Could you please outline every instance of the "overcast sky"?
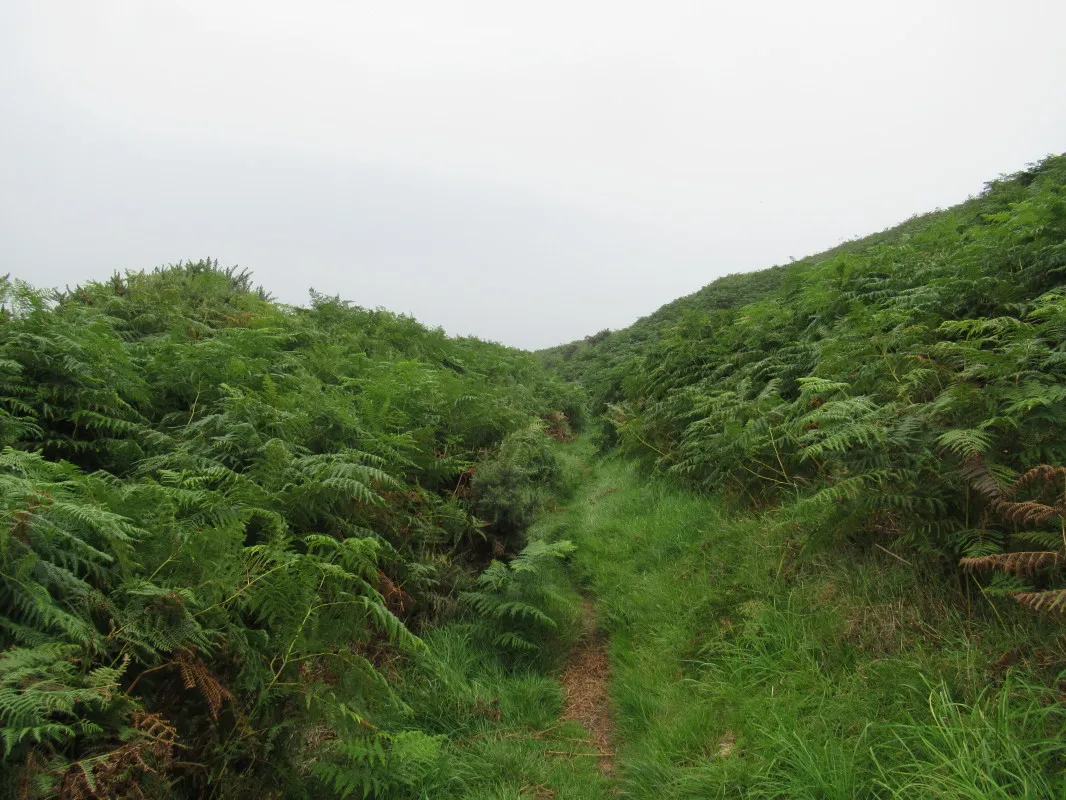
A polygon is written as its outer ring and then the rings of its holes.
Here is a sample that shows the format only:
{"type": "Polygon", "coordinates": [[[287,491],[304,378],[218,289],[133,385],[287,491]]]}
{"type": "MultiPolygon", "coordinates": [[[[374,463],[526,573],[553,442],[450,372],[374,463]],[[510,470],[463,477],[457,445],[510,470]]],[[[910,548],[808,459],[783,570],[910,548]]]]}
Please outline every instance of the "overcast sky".
{"type": "Polygon", "coordinates": [[[1066,148],[1066,3],[1061,0],[780,1],[764,2],[577,0],[303,0],[74,1],[0,0],[0,269],[46,287],[203,256],[247,267],[280,301],[305,303],[309,287],[371,307],[384,306],[449,330],[535,349],[626,324],[724,274],[783,263],[979,192],[985,181],[1066,148]]]}

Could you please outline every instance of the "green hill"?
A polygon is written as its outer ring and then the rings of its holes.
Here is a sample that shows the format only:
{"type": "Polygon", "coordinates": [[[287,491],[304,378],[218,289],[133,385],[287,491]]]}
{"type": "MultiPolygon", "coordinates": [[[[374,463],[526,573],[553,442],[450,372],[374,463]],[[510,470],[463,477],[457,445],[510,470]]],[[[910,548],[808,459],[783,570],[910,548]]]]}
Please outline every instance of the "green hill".
{"type": "Polygon", "coordinates": [[[913,219],[896,228],[783,267],[723,278],[624,329],[540,354],[549,368],[588,387],[596,410],[607,412],[606,438],[703,491],[721,492],[747,505],[801,496],[835,514],[829,529],[855,536],[872,525],[917,548],[954,556],[981,555],[1020,545],[1023,535],[1049,545],[1055,541],[1026,530],[1006,500],[1034,499],[1042,479],[1029,471],[1064,462],[1063,286],[1066,273],[1066,158],[1058,157],[989,184],[984,194],[959,206],[913,219]],[[1024,474],[1026,490],[1009,486],[1024,474]]]}
{"type": "MultiPolygon", "coordinates": [[[[816,267],[831,264],[863,264],[875,259],[893,259],[893,253],[905,259],[911,245],[936,247],[957,237],[960,244],[968,230],[988,225],[987,216],[1007,212],[1013,204],[1027,200],[1031,184],[1061,183],[1062,157],[1050,158],[1021,173],[990,181],[981,195],[953,208],[918,215],[888,230],[850,241],[791,263],[759,271],[734,274],[717,279],[699,291],[666,304],[629,327],[615,331],[604,331],[584,339],[540,351],[539,355],[552,370],[571,380],[580,380],[589,387],[598,403],[622,398],[620,384],[625,374],[635,368],[635,363],[653,345],[672,334],[684,334],[683,324],[698,326],[715,312],[734,310],[767,299],[787,304],[795,299],[798,286],[820,280],[816,267]]],[[[852,280],[862,280],[862,266],[850,268],[857,271],[852,280]]],[[[1049,285],[1053,285],[1058,271],[1048,272],[1049,285]]],[[[915,274],[912,279],[921,281],[922,275],[915,274]]]]}

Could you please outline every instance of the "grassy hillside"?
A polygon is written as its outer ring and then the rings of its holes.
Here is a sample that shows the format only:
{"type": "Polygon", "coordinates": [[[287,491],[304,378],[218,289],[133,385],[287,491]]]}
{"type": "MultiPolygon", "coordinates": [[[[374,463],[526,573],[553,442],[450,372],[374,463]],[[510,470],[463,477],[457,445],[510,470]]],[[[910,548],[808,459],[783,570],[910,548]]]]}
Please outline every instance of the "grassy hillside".
{"type": "Polygon", "coordinates": [[[558,530],[576,543],[575,575],[598,603],[611,639],[611,685],[620,793],[632,798],[1048,798],[1066,795],[1061,614],[1066,605],[1066,216],[1066,156],[995,182],[970,202],[784,267],[722,279],[619,332],[605,333],[540,354],[551,370],[584,384],[603,423],[598,444],[612,453],[558,530]]]}
{"type": "Polygon", "coordinates": [[[668,303],[627,328],[615,331],[605,330],[581,340],[539,351],[541,358],[553,371],[571,380],[580,380],[592,390],[594,398],[600,405],[623,398],[621,384],[625,376],[636,368],[635,362],[646,355],[649,347],[674,334],[687,323],[695,324],[716,312],[734,310],[761,301],[775,299],[786,302],[794,295],[791,290],[817,265],[840,262],[851,256],[852,262],[879,254],[885,256],[934,226],[961,233],[964,228],[984,223],[984,215],[1000,213],[1025,197],[1027,187],[1042,174],[1048,180],[1048,173],[1061,173],[1061,159],[1052,158],[1025,172],[990,181],[981,195],[950,209],[917,215],[891,229],[849,241],[791,263],[753,272],[733,274],[718,279],[696,292],[668,303]]]}

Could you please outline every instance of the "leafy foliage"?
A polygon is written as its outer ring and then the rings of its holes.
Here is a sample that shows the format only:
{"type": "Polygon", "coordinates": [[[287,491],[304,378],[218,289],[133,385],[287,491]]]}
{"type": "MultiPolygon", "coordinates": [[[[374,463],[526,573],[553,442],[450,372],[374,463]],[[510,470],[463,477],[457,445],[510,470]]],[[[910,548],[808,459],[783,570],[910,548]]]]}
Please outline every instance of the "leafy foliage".
{"type": "Polygon", "coordinates": [[[542,424],[581,404],[582,392],[547,376],[533,356],[479,340],[450,338],[409,318],[314,294],[309,309],[277,305],[243,273],[203,261],[122,276],[51,295],[6,278],[0,286],[0,715],[5,790],[68,797],[252,797],[269,790],[290,797],[403,796],[430,771],[442,744],[403,722],[409,710],[395,691],[395,663],[423,657],[425,646],[415,632],[447,612],[485,558],[485,541],[503,557],[521,546],[521,530],[543,505],[543,489],[559,471],[542,424]]]}
{"type": "Polygon", "coordinates": [[[552,586],[543,578],[544,564],[564,557],[575,549],[571,541],[565,540],[550,542],[539,540],[529,543],[511,562],[494,561],[477,577],[477,590],[464,593],[461,598],[489,626],[494,646],[535,651],[543,634],[557,628],[559,623],[551,616],[552,586]]]}
{"type": "Polygon", "coordinates": [[[539,421],[523,429],[512,432],[505,438],[496,452],[478,464],[472,483],[477,511],[482,517],[491,521],[498,531],[524,531],[544,511],[550,497],[555,493],[564,489],[562,467],[539,421]]]}
{"type": "Polygon", "coordinates": [[[913,219],[896,228],[774,270],[724,278],[622,331],[541,354],[548,366],[587,385],[608,427],[604,439],[705,491],[722,492],[749,507],[802,497],[810,533],[897,545],[953,559],[1013,549],[1023,530],[1051,522],[1054,514],[1031,504],[996,509],[974,479],[1007,484],[1036,466],[1066,464],[1066,292],[1066,156],[1057,156],[989,184],[983,194],[955,208],[913,219]]]}

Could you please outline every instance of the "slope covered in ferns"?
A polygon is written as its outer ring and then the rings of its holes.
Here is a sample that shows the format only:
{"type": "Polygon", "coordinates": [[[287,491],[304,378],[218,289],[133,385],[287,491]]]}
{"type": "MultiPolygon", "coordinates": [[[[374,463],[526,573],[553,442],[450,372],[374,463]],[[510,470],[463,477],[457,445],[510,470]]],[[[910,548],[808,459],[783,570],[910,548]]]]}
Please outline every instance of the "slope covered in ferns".
{"type": "MultiPolygon", "coordinates": [[[[1010,732],[1018,758],[998,765],[1024,782],[1058,780],[1054,747],[1021,757],[1060,723],[1059,701],[1045,695],[1063,663],[1054,627],[1031,612],[1062,611],[1066,504],[1066,157],[996,181],[971,201],[777,269],[724,278],[622,330],[534,355],[429,329],[408,318],[314,294],[308,309],[279,305],[241,273],[205,260],[47,293],[7,278],[0,285],[0,796],[51,797],[606,797],[610,790],[596,766],[559,759],[582,735],[560,719],[561,690],[550,674],[582,629],[579,596],[560,564],[579,546],[571,568],[607,607],[623,782],[629,791],[685,797],[750,788],[753,796],[796,796],[802,759],[822,746],[839,787],[864,781],[870,797],[909,796],[886,776],[897,766],[939,786],[943,748],[924,748],[931,728],[972,732],[983,743],[1010,732]],[[829,699],[849,680],[869,694],[866,671],[885,649],[861,630],[833,645],[845,605],[892,617],[893,651],[913,678],[955,685],[977,714],[986,700],[1033,707],[996,724],[920,720],[922,691],[899,696],[895,674],[873,695],[898,706],[867,760],[828,758],[840,725],[857,749],[866,735],[858,705],[842,699],[820,720],[803,711],[809,693],[759,676],[797,676],[789,658],[797,640],[811,657],[801,673],[829,699]],[[559,508],[571,487],[597,473],[561,445],[591,415],[602,450],[615,450],[665,474],[646,484],[625,461],[608,462],[602,481],[559,508]],[[975,683],[985,648],[1004,645],[1035,663],[1021,700],[975,683]],[[797,723],[744,732],[739,700],[757,721],[784,705],[797,723]],[[744,743],[751,754],[724,767],[714,735],[744,743]],[[812,609],[840,594],[821,629],[790,605],[812,609]],[[924,621],[902,612],[920,585],[929,588],[924,621]],[[868,563],[870,554],[905,572],[904,580],[868,563]],[[688,728],[657,707],[690,709],[688,728]],[[725,612],[752,617],[742,636],[725,612]],[[708,728],[730,717],[739,736],[708,728]],[[692,574],[705,574],[707,587],[688,589],[692,574]]],[[[965,785],[992,785],[982,772],[965,785]]],[[[944,693],[942,709],[963,708],[944,693]]]]}
{"type": "MultiPolygon", "coordinates": [[[[579,393],[546,374],[532,355],[473,339],[454,339],[405,317],[315,295],[309,308],[283,307],[251,285],[245,274],[203,261],[86,284],[62,293],[42,292],[10,278],[0,283],[0,723],[1,796],[145,797],[388,796],[414,784],[438,761],[442,740],[417,726],[399,690],[398,665],[425,651],[420,631],[455,614],[466,596],[485,607],[505,601],[472,577],[494,555],[512,553],[561,476],[546,430],[566,436],[566,417],[579,418],[579,393]]],[[[526,642],[529,634],[501,621],[490,634],[526,642]]]]}
{"type": "Polygon", "coordinates": [[[540,353],[545,363],[562,375],[580,380],[592,394],[594,411],[605,419],[603,438],[702,491],[721,493],[746,507],[799,498],[808,515],[805,536],[837,537],[948,558],[988,556],[1006,550],[1057,550],[1066,543],[1060,510],[1065,487],[1054,470],[1030,471],[1066,462],[1066,157],[1058,156],[988,184],[983,193],[960,206],[915,218],[893,229],[768,272],[728,276],[625,329],[540,353]],[[1050,513],[1023,515],[1012,512],[1020,502],[1037,502],[1050,513]],[[1052,477],[1019,481],[1026,474],[1052,477]]]}

